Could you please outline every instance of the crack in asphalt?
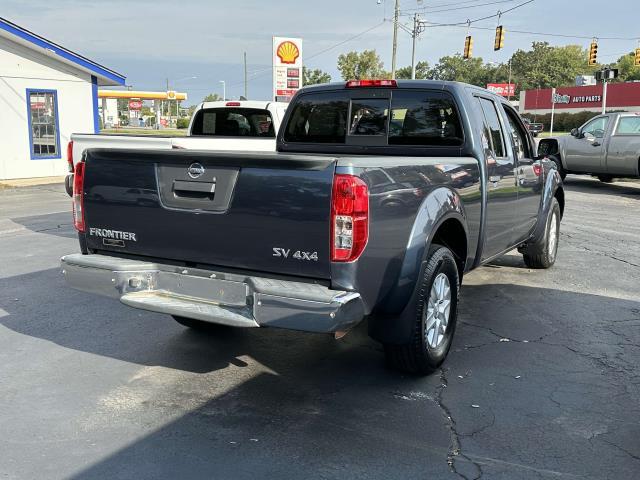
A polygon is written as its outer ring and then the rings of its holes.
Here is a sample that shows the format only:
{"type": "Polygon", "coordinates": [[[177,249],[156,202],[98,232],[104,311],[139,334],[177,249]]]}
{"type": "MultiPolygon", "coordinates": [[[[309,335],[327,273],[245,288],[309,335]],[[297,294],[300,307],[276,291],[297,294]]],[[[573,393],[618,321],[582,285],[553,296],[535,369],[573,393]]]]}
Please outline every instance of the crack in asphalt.
{"type": "Polygon", "coordinates": [[[636,267],[640,268],[640,265],[618,257],[612,254],[603,251],[597,250],[590,248],[578,243],[569,241],[573,236],[561,232],[561,235],[566,237],[565,241],[567,244],[579,249],[615,260],[626,264],[630,266],[636,267]]]}
{"type": "Polygon", "coordinates": [[[460,439],[461,435],[458,433],[456,423],[449,408],[443,401],[443,394],[448,385],[445,369],[441,367],[440,372],[440,384],[437,388],[434,400],[446,419],[446,423],[450,436],[450,444],[447,456],[447,462],[452,473],[457,475],[465,480],[479,480],[483,474],[482,466],[477,462],[473,460],[463,453],[460,439]],[[477,474],[472,479],[457,470],[456,463],[457,456],[463,458],[475,467],[477,474]]]}

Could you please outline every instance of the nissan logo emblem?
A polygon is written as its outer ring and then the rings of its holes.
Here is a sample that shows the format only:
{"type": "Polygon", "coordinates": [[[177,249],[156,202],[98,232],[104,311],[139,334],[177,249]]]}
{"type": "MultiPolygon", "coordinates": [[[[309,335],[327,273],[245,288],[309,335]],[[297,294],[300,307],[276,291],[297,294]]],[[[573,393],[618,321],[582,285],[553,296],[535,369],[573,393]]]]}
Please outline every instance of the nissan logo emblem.
{"type": "Polygon", "coordinates": [[[199,163],[192,163],[188,168],[188,174],[191,178],[195,179],[200,177],[201,176],[205,173],[205,168],[199,163]]]}

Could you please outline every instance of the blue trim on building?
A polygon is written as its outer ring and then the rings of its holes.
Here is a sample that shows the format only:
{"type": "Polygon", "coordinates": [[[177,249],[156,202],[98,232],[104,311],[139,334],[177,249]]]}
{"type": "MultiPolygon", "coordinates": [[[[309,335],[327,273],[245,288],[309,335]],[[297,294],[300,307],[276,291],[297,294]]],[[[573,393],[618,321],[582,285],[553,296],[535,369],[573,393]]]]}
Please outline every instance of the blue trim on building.
{"type": "Polygon", "coordinates": [[[35,45],[48,50],[56,54],[61,57],[87,69],[99,76],[117,83],[119,85],[125,85],[126,77],[63,47],[43,38],[1,17],[0,18],[0,29],[10,33],[35,45]]]}
{"type": "Polygon", "coordinates": [[[58,159],[62,158],[62,148],[60,142],[59,117],[58,102],[57,90],[49,89],[31,89],[27,88],[26,91],[27,115],[28,122],[29,142],[29,151],[31,160],[43,160],[58,159]],[[32,93],[52,93],[54,96],[54,102],[56,138],[58,152],[56,155],[42,156],[36,156],[33,152],[33,133],[31,121],[31,113],[30,94],[32,93]]]}
{"type": "Polygon", "coordinates": [[[91,76],[92,92],[93,113],[94,133],[99,133],[100,131],[99,111],[98,102],[99,101],[98,96],[98,90],[97,77],[93,75],[91,76]]]}

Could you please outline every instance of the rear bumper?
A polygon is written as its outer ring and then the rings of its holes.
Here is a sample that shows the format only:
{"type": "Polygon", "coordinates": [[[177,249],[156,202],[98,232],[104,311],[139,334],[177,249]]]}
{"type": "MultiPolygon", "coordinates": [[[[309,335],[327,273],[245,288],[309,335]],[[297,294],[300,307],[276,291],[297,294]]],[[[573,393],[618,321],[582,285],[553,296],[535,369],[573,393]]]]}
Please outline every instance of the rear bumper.
{"type": "Polygon", "coordinates": [[[270,326],[304,331],[329,333],[348,330],[364,318],[364,306],[359,293],[333,290],[321,285],[288,281],[167,265],[119,258],[103,255],[70,254],[61,258],[61,267],[66,280],[73,288],[118,299],[123,303],[135,308],[233,326],[246,327],[270,326]]]}

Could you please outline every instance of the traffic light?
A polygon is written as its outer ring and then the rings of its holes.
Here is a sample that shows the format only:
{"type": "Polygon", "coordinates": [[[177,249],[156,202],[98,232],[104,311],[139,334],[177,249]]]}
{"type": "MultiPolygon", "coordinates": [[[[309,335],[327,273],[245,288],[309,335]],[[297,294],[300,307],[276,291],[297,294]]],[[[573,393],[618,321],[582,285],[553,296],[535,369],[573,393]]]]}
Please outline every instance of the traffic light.
{"type": "Polygon", "coordinates": [[[472,37],[470,35],[465,37],[465,42],[463,56],[464,59],[468,59],[472,57],[473,41],[472,37]]]}
{"type": "Polygon", "coordinates": [[[596,42],[591,42],[589,51],[588,64],[590,66],[598,65],[597,64],[597,54],[598,46],[596,42]]]}
{"type": "Polygon", "coordinates": [[[504,46],[505,30],[502,25],[501,25],[496,28],[494,44],[494,51],[497,51],[503,48],[504,46]]]}
{"type": "Polygon", "coordinates": [[[635,66],[640,66],[640,48],[636,48],[635,50],[634,63],[635,66]]]}

